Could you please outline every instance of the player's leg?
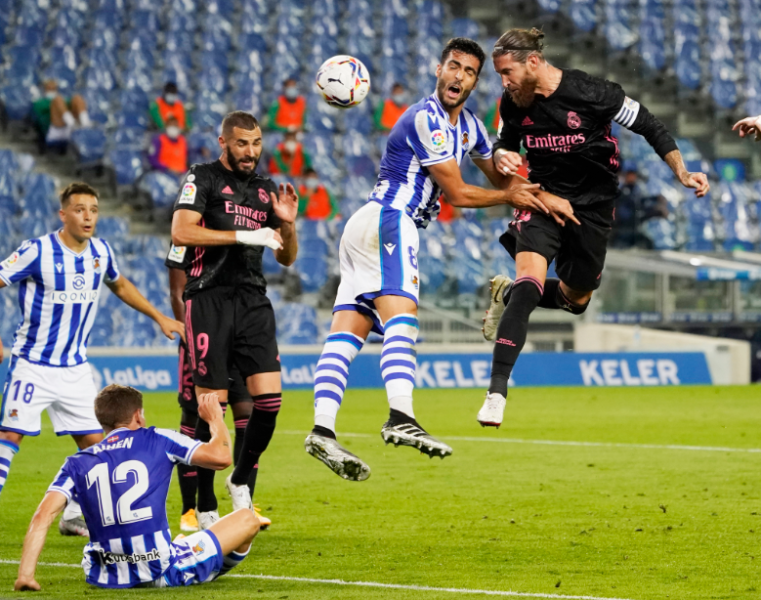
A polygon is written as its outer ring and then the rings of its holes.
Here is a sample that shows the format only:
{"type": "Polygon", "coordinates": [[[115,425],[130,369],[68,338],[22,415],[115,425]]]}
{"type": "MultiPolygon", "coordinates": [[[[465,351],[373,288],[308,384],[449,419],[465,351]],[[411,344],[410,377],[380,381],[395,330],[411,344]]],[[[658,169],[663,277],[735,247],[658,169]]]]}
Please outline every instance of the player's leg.
{"type": "MultiPolygon", "coordinates": [[[[186,301],[185,325],[189,359],[192,372],[196,395],[213,392],[217,394],[224,409],[227,401],[229,355],[234,323],[234,310],[233,303],[226,292],[212,289],[196,295],[186,301]]],[[[198,467],[197,472],[198,497],[196,509],[199,525],[202,529],[206,529],[219,519],[217,498],[214,492],[214,479],[215,471],[198,467]]],[[[208,424],[199,418],[196,425],[196,440],[209,441],[211,437],[208,424]]]]}
{"type": "Polygon", "coordinates": [[[254,470],[258,464],[261,454],[266,450],[273,435],[282,400],[279,352],[276,339],[275,315],[270,302],[265,295],[257,293],[237,294],[235,302],[235,319],[237,327],[233,343],[233,361],[241,376],[245,377],[247,390],[253,402],[251,414],[245,428],[243,442],[237,464],[227,482],[227,488],[233,499],[233,508],[253,508],[251,494],[248,484],[254,470]]]}
{"type": "MultiPolygon", "coordinates": [[[[102,428],[94,414],[94,402],[97,392],[90,367],[86,363],[71,367],[45,368],[55,373],[46,373],[49,381],[56,389],[57,398],[47,409],[54,430],[58,436],[70,435],[80,450],[93,446],[103,440],[102,428]]],[[[90,536],[78,502],[70,499],[62,515],[59,524],[59,532],[64,535],[90,536]]]]}
{"type": "Polygon", "coordinates": [[[29,369],[30,363],[12,355],[3,389],[2,403],[0,407],[0,495],[5,485],[10,471],[12,461],[19,450],[22,439],[26,435],[39,436],[41,424],[40,414],[52,400],[43,403],[41,391],[34,395],[36,379],[29,369]],[[29,384],[31,384],[31,395],[27,395],[29,391],[29,384]]]}
{"type": "Polygon", "coordinates": [[[12,461],[16,454],[19,450],[21,441],[24,436],[15,432],[5,431],[0,431],[0,495],[8,477],[12,461]]]}
{"type": "MultiPolygon", "coordinates": [[[[197,470],[196,466],[177,463],[177,472],[182,504],[180,530],[184,532],[197,532],[199,528],[195,511],[197,503],[197,493],[198,485],[197,470]]],[[[197,411],[183,405],[180,426],[180,433],[195,439],[195,431],[198,419],[197,411]]]]}
{"type": "Polygon", "coordinates": [[[516,281],[504,283],[492,281],[492,289],[497,282],[503,289],[503,303],[494,298],[484,323],[484,332],[486,339],[495,339],[491,380],[485,401],[477,416],[478,422],[485,426],[501,426],[507,396],[508,382],[514,365],[526,341],[529,317],[546,293],[544,288],[548,265],[555,257],[561,245],[563,228],[543,214],[516,211],[516,218],[499,240],[516,261],[516,281]],[[498,314],[497,327],[492,326],[498,314]]]}

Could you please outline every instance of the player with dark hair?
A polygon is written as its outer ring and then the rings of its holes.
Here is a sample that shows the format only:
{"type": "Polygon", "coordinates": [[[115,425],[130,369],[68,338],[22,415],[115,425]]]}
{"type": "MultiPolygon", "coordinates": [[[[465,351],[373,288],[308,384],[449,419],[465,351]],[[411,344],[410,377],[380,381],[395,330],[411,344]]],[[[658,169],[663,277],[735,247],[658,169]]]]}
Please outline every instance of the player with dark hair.
{"type": "Polygon", "coordinates": [[[88,583],[102,588],[177,587],[207,583],[226,573],[244,560],[261,526],[251,510],[239,510],[218,521],[206,531],[171,540],[166,511],[166,499],[174,465],[179,463],[220,470],[231,464],[230,437],[224,422],[218,398],[213,394],[201,395],[198,402],[198,414],[210,425],[211,437],[206,444],[170,430],[146,427],[142,397],[137,389],[113,384],[103,389],[94,400],[95,413],[107,439],[67,458],[34,514],[24,541],[18,575],[14,585],[15,591],[40,591],[40,585],[35,579],[36,568],[50,525],[69,500],[78,499],[90,528],[90,539],[84,550],[82,565],[88,583]]]}
{"type": "Polygon", "coordinates": [[[380,433],[385,442],[414,447],[431,456],[448,457],[453,449],[428,434],[415,419],[412,396],[415,383],[419,282],[417,255],[419,242],[418,231],[436,218],[440,208],[438,200],[442,192],[452,206],[476,208],[507,204],[523,209],[572,215],[570,204],[518,178],[499,174],[492,161],[491,143],[482,122],[463,105],[477,84],[486,56],[476,41],[455,37],[444,47],[436,73],[436,91],[408,109],[392,128],[381,163],[378,180],[365,205],[352,216],[345,227],[339,250],[341,281],[336,298],[332,326],[315,373],[315,427],[305,441],[305,449],[344,479],[363,480],[370,476],[370,467],[336,441],[335,421],[346,387],[349,367],[372,330],[384,334],[381,368],[391,412],[380,433]],[[466,152],[498,189],[492,191],[463,183],[459,165],[466,152]]]}
{"type": "Polygon", "coordinates": [[[530,181],[571,202],[576,220],[564,223],[539,213],[518,211],[500,241],[516,262],[516,280],[500,275],[492,279],[491,304],[484,322],[484,334],[487,340],[496,340],[490,387],[477,420],[484,426],[499,426],[503,418],[509,377],[526,339],[529,315],[537,307],[564,310],[578,316],[585,311],[593,293],[599,286],[619,192],[617,174],[619,168],[618,145],[611,133],[611,123],[615,122],[644,137],[685,187],[694,189],[699,198],[710,189],[705,174],[688,172],[675,142],[662,123],[637,101],[627,97],[620,85],[571,69],[559,69],[548,63],[543,56],[543,33],[539,30],[510,29],[495,44],[492,55],[495,70],[501,77],[505,89],[500,105],[501,124],[493,158],[496,169],[505,174],[515,173],[523,162],[519,152],[521,144],[525,147],[530,168],[530,181]],[[546,278],[548,266],[554,259],[558,278],[546,278]]]}
{"type": "MultiPolygon", "coordinates": [[[[238,372],[236,367],[232,364],[230,372],[227,402],[221,402],[223,417],[229,404],[232,409],[235,432],[233,451],[234,464],[237,465],[245,437],[245,430],[253,410],[253,401],[246,387],[245,381],[238,372]]],[[[200,425],[205,430],[197,411],[197,401],[188,354],[188,348],[186,342],[180,341],[179,348],[179,382],[178,401],[182,411],[180,426],[181,433],[195,439],[196,428],[200,425]]],[[[187,279],[185,271],[193,256],[193,249],[172,245],[164,263],[169,268],[170,301],[175,318],[181,322],[185,322],[185,307],[183,296],[187,279]]],[[[177,469],[183,507],[180,525],[181,531],[193,532],[198,530],[198,523],[195,512],[197,490],[198,490],[196,466],[177,463],[177,469]]],[[[258,467],[257,463],[249,476],[248,484],[250,495],[253,499],[258,467]]],[[[262,530],[268,528],[272,521],[262,515],[255,504],[254,511],[260,521],[262,530]]]]}
{"type": "MultiPolygon", "coordinates": [[[[216,162],[191,166],[183,181],[175,203],[172,224],[172,240],[175,245],[193,247],[192,260],[185,270],[187,278],[184,295],[189,359],[197,394],[215,392],[223,403],[227,401],[230,367],[234,364],[245,379],[248,392],[252,397],[253,409],[245,431],[243,447],[236,468],[226,482],[235,508],[253,508],[247,481],[272,437],[281,401],[280,361],[275,334],[275,313],[265,294],[266,282],[262,270],[262,256],[265,246],[272,248],[279,263],[289,267],[295,261],[297,250],[295,222],[299,198],[291,184],[276,186],[272,181],[255,173],[264,146],[258,120],[248,113],[237,111],[225,116],[219,141],[222,154],[216,162]]],[[[205,530],[218,519],[217,502],[213,492],[213,473],[200,467],[198,471],[198,522],[205,530]]],[[[199,427],[195,434],[201,441],[208,437],[208,429],[199,427]]]]}
{"type": "MultiPolygon", "coordinates": [[[[99,213],[98,192],[86,183],[74,182],[61,191],[59,216],[63,226],[58,231],[25,242],[9,257],[0,264],[0,288],[18,283],[22,319],[16,331],[0,409],[0,492],[4,487],[14,458],[24,437],[40,435],[42,411],[47,411],[57,435],[70,435],[81,450],[102,440],[101,427],[93,411],[93,402],[97,393],[87,356],[88,339],[97,313],[103,283],[124,303],[153,319],[170,340],[175,333],[184,334],[183,324],[160,313],[119,270],[112,248],[105,240],[94,237],[99,213]]],[[[88,531],[77,502],[73,500],[65,510],[58,529],[64,534],[88,536],[88,531]]],[[[2,345],[0,341],[0,362],[2,358],[2,345]]]]}

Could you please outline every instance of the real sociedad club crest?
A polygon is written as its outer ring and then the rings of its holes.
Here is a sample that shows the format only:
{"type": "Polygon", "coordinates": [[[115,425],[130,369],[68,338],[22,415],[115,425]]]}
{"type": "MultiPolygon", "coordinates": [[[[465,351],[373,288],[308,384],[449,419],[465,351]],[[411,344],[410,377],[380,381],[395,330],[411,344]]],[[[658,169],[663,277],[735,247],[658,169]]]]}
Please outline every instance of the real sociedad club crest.
{"type": "Polygon", "coordinates": [[[574,129],[578,129],[581,125],[581,120],[577,113],[572,111],[569,111],[567,119],[567,124],[569,128],[574,129]]]}

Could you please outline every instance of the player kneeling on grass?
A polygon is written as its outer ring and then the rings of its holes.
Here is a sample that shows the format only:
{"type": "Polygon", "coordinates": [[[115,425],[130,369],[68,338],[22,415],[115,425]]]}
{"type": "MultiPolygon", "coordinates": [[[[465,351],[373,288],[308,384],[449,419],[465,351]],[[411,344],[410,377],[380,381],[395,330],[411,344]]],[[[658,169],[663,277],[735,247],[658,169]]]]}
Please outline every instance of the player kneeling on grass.
{"type": "Polygon", "coordinates": [[[198,413],[210,425],[211,441],[203,443],[170,430],[145,427],[142,394],[133,388],[113,384],[103,389],[95,399],[95,413],[106,435],[103,441],[68,458],[54,480],[33,517],[25,538],[15,591],[41,590],[34,575],[49,527],[71,498],[79,499],[90,533],[90,542],[85,546],[82,564],[88,583],[105,588],[154,587],[177,587],[210,582],[239,564],[247,554],[260,526],[252,510],[240,509],[218,521],[207,530],[171,542],[165,505],[173,467],[178,462],[218,470],[226,469],[232,462],[230,434],[225,426],[218,397],[214,394],[202,394],[198,400],[198,413]]]}

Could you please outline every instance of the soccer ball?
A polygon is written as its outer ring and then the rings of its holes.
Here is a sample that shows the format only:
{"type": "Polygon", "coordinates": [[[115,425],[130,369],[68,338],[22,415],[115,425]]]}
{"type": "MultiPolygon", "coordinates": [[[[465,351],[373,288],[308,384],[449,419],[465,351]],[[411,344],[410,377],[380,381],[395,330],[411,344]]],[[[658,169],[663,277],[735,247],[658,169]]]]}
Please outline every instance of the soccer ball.
{"type": "Polygon", "coordinates": [[[351,56],[345,55],[339,55],[328,59],[322,64],[317,73],[316,84],[326,102],[331,105],[340,108],[349,108],[357,105],[364,100],[370,90],[370,77],[367,69],[361,61],[351,56]]]}

